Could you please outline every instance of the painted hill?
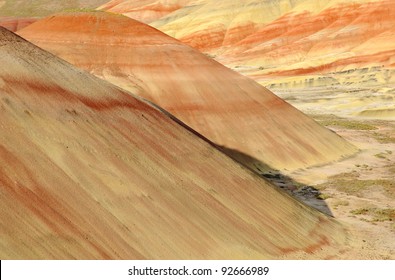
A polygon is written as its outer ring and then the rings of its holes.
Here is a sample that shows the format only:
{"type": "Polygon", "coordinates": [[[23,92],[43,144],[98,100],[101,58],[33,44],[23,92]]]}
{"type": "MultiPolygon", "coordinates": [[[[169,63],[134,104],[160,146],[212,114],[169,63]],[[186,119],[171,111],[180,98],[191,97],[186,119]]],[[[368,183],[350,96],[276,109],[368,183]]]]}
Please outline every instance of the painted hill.
{"type": "MultiPolygon", "coordinates": [[[[395,105],[387,100],[393,100],[395,80],[395,46],[393,26],[395,26],[395,0],[336,0],[326,1],[304,0],[290,1],[286,0],[272,1],[243,0],[239,1],[224,0],[220,1],[207,0],[191,5],[187,5],[150,23],[154,27],[208,54],[216,60],[274,90],[281,96],[289,99],[294,104],[306,111],[320,113],[318,106],[326,107],[326,113],[395,118],[395,105]],[[308,95],[307,88],[311,91],[308,95]]],[[[119,1],[118,5],[127,5],[128,1],[119,1]]],[[[146,6],[157,1],[145,1],[146,6]]],[[[136,11],[131,17],[140,16],[136,11]]]]}
{"type": "Polygon", "coordinates": [[[86,9],[92,9],[96,8],[102,4],[106,2],[106,0],[73,0],[65,1],[43,0],[2,0],[0,3],[0,17],[4,16],[27,17],[40,17],[49,15],[53,13],[64,11],[70,9],[77,9],[81,8],[86,9]]]}
{"type": "Polygon", "coordinates": [[[0,26],[7,28],[9,30],[14,32],[27,26],[42,17],[58,12],[69,10],[91,10],[106,2],[105,0],[90,0],[64,1],[42,0],[31,1],[25,0],[5,0],[0,2],[0,26]]]}
{"type": "Polygon", "coordinates": [[[161,106],[217,144],[224,147],[228,154],[259,171],[265,168],[264,163],[275,168],[295,169],[332,161],[353,153],[356,149],[332,132],[324,128],[252,80],[232,71],[199,52],[160,32],[155,29],[126,17],[102,12],[65,14],[49,17],[35,23],[20,31],[19,34],[41,47],[61,57],[69,62],[113,83],[140,95],[161,106]]]}
{"type": "Polygon", "coordinates": [[[298,68],[288,74],[298,74],[326,70],[331,71],[360,62],[365,65],[371,63],[388,65],[393,64],[390,59],[393,55],[394,47],[393,40],[388,40],[393,34],[392,28],[395,23],[395,0],[368,0],[346,1],[339,0],[325,1],[302,0],[296,1],[267,1],[245,0],[236,2],[232,1],[215,1],[207,0],[200,3],[194,11],[190,12],[189,7],[181,7],[174,15],[170,14],[152,23],[153,26],[174,37],[196,48],[213,53],[226,54],[236,61],[245,65],[260,65],[266,68],[298,68]]]}
{"type": "Polygon", "coordinates": [[[200,3],[205,2],[205,0],[136,0],[113,0],[101,6],[97,9],[115,13],[123,14],[139,21],[147,23],[154,21],[174,12],[182,8],[189,8],[197,5],[200,3]]]}
{"type": "Polygon", "coordinates": [[[395,1],[362,1],[368,3],[350,2],[339,3],[319,10],[291,11],[252,34],[244,38],[232,46],[232,50],[226,50],[224,56],[229,58],[228,63],[250,66],[262,66],[261,73],[292,76],[316,73],[320,74],[374,66],[385,67],[394,67],[395,43],[391,39],[393,35],[393,27],[395,23],[395,1]]]}
{"type": "Polygon", "coordinates": [[[343,241],[343,230],[336,222],[320,213],[299,203],[226,156],[185,126],[175,122],[173,117],[122,90],[79,69],[29,43],[5,29],[0,28],[0,113],[0,166],[0,259],[142,259],[275,258],[293,252],[311,253],[324,246],[333,247],[343,241]]]}
{"type": "Polygon", "coordinates": [[[192,10],[188,7],[180,8],[177,12],[168,15],[152,23],[153,26],[174,37],[202,51],[214,51],[222,47],[231,46],[242,39],[256,32],[259,27],[271,22],[280,16],[288,12],[301,3],[305,2],[305,0],[288,1],[290,0],[270,1],[244,0],[238,1],[224,0],[220,1],[206,0],[200,3],[192,10]]]}

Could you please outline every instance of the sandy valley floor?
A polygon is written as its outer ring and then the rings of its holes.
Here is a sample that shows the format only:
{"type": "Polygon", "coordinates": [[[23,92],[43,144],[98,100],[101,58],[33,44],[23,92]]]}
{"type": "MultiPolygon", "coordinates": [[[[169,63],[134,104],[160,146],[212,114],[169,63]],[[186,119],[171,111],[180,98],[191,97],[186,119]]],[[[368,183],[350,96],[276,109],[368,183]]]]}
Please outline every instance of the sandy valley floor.
{"type": "Polygon", "coordinates": [[[267,177],[279,186],[310,205],[334,217],[348,228],[350,234],[347,248],[336,253],[326,252],[318,253],[318,257],[339,259],[395,259],[395,123],[387,120],[372,120],[349,118],[341,118],[334,115],[311,115],[314,119],[357,146],[361,150],[355,156],[327,165],[294,171],[287,174],[268,175],[267,177]]]}

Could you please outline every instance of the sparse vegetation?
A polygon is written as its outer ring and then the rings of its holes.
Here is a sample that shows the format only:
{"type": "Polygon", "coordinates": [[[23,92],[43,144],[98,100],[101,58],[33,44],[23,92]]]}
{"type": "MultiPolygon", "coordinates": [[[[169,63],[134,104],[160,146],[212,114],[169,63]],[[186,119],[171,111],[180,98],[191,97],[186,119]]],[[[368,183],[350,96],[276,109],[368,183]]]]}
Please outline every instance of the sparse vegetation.
{"type": "Polygon", "coordinates": [[[389,167],[388,170],[389,172],[394,173],[395,173],[395,166],[391,166],[393,167],[389,167]]]}
{"type": "Polygon", "coordinates": [[[343,118],[333,115],[311,115],[311,117],[317,121],[320,124],[324,126],[332,126],[355,130],[375,130],[378,128],[377,127],[368,123],[349,119],[343,118]]]}
{"type": "Polygon", "coordinates": [[[333,202],[333,207],[338,208],[336,207],[343,206],[347,206],[349,205],[349,201],[345,200],[335,200],[337,201],[333,202]]]}
{"type": "Polygon", "coordinates": [[[371,135],[379,142],[385,144],[391,143],[395,143],[395,138],[390,136],[383,133],[379,133],[375,132],[371,135]]]}
{"type": "Polygon", "coordinates": [[[352,210],[349,212],[354,215],[366,215],[371,217],[370,222],[375,222],[394,221],[395,219],[395,209],[387,208],[388,209],[372,208],[362,208],[358,209],[352,210]]]}
{"type": "Polygon", "coordinates": [[[376,188],[380,187],[385,191],[386,195],[388,195],[395,198],[395,180],[378,179],[376,180],[364,180],[358,179],[358,174],[353,172],[349,173],[344,173],[340,174],[330,177],[328,182],[320,185],[316,186],[317,189],[323,190],[327,188],[334,188],[349,195],[361,196],[363,191],[365,191],[371,188],[376,188]]]}
{"type": "Polygon", "coordinates": [[[320,193],[317,197],[318,199],[325,200],[332,197],[333,196],[328,195],[330,194],[320,193]]]}
{"type": "Polygon", "coordinates": [[[356,121],[352,121],[344,119],[339,119],[337,120],[326,120],[318,121],[321,125],[326,126],[331,126],[342,127],[347,129],[360,130],[375,130],[378,128],[372,125],[356,121]]]}
{"type": "Polygon", "coordinates": [[[336,175],[331,176],[329,179],[333,180],[340,179],[355,179],[359,177],[359,175],[357,171],[351,171],[353,172],[348,172],[340,173],[336,175]]]}
{"type": "Polygon", "coordinates": [[[369,168],[369,165],[365,164],[360,165],[362,164],[355,164],[355,167],[362,168],[370,170],[373,168],[369,168]]]}
{"type": "Polygon", "coordinates": [[[369,212],[369,208],[358,208],[360,209],[351,210],[350,213],[354,215],[365,215],[369,212]]]}
{"type": "Polygon", "coordinates": [[[377,153],[379,154],[375,154],[375,157],[383,159],[387,158],[385,157],[387,156],[383,153],[377,153]]]}

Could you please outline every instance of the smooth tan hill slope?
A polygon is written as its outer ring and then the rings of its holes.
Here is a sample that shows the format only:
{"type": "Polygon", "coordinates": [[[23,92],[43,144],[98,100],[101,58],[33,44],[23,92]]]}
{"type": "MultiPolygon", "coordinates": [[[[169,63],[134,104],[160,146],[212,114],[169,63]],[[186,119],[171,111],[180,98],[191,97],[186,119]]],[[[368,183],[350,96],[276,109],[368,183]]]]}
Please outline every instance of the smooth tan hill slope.
{"type": "Polygon", "coordinates": [[[286,253],[297,252],[314,253],[317,249],[333,248],[344,241],[344,232],[341,226],[326,216],[298,202],[225,155],[185,126],[175,122],[173,117],[122,90],[79,69],[27,42],[4,28],[0,28],[0,180],[0,259],[7,259],[145,259],[265,258],[286,257],[286,253]]]}
{"type": "Polygon", "coordinates": [[[59,56],[71,63],[130,91],[138,94],[161,106],[217,144],[225,147],[231,156],[254,168],[265,168],[254,164],[252,157],[274,168],[296,169],[332,161],[355,152],[355,148],[332,132],[324,128],[252,80],[232,71],[190,47],[146,25],[126,17],[102,12],[65,14],[49,17],[37,22],[20,31],[19,34],[39,46],[59,56]]]}

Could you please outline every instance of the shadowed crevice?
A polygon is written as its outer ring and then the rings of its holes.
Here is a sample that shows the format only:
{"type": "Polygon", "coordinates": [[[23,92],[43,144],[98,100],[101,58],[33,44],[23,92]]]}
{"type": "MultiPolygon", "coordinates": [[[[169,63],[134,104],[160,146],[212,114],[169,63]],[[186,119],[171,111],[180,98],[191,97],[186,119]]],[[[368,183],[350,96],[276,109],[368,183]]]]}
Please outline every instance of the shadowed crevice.
{"type": "Polygon", "coordinates": [[[217,148],[233,159],[245,166],[270,182],[279,188],[283,190],[301,202],[316,209],[321,212],[332,217],[333,217],[333,214],[326,202],[322,198],[320,190],[311,186],[295,181],[294,179],[284,174],[280,171],[271,167],[267,164],[251,156],[237,150],[229,148],[224,146],[216,145],[217,148]]]}

